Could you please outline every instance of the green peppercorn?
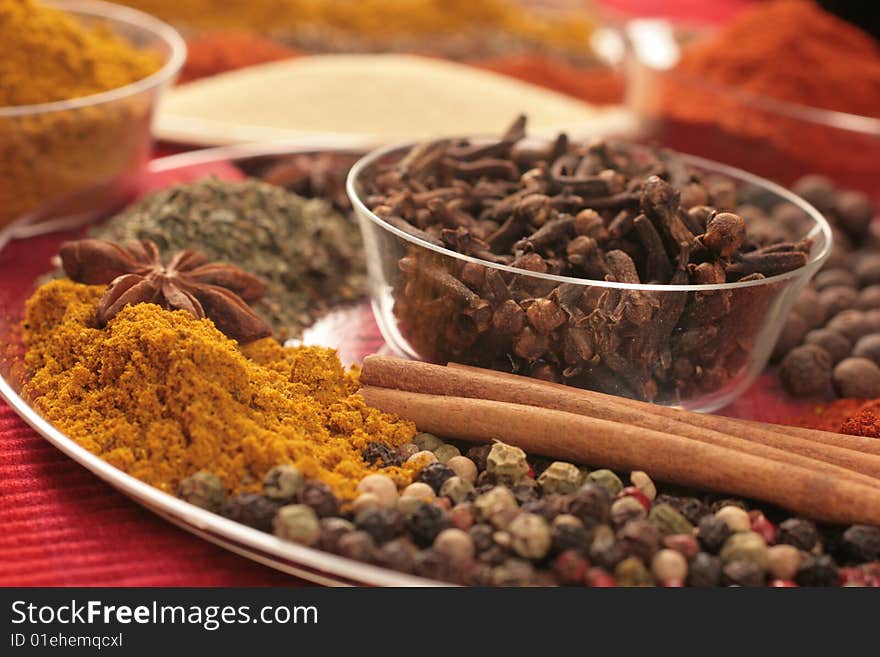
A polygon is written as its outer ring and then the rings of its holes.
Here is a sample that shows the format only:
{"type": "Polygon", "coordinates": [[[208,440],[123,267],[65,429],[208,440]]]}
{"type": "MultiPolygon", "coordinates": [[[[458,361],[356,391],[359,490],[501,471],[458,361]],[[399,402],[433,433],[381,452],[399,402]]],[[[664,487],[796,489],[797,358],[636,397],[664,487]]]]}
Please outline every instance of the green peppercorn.
{"type": "Polygon", "coordinates": [[[454,504],[458,504],[467,500],[474,490],[473,484],[457,476],[453,476],[445,481],[440,491],[440,495],[444,497],[448,497],[454,504]]]}
{"type": "Polygon", "coordinates": [[[207,510],[215,512],[219,510],[225,499],[225,488],[218,476],[206,471],[199,471],[181,480],[178,489],[178,494],[183,500],[207,510]]]}
{"type": "Polygon", "coordinates": [[[610,470],[606,469],[601,469],[590,472],[586,477],[586,481],[600,486],[606,490],[612,498],[618,494],[623,488],[623,484],[618,476],[610,470]]]}
{"type": "Polygon", "coordinates": [[[684,516],[671,506],[667,504],[655,504],[651,509],[648,517],[658,528],[663,536],[679,534],[693,534],[694,528],[684,516]]]}
{"type": "Polygon", "coordinates": [[[755,564],[762,570],[766,570],[768,563],[768,557],[767,546],[763,538],[755,532],[736,532],[728,538],[721,550],[720,555],[722,562],[726,564],[736,561],[747,561],[755,564]]]}
{"type": "Polygon", "coordinates": [[[273,523],[274,533],[278,537],[305,545],[312,545],[317,542],[321,533],[321,529],[317,515],[311,507],[301,504],[294,504],[281,507],[275,517],[273,523]]]}
{"type": "Polygon", "coordinates": [[[501,486],[496,486],[487,492],[480,495],[474,500],[474,508],[476,519],[483,522],[488,521],[492,515],[499,509],[517,509],[517,504],[516,499],[508,488],[501,486]]]}
{"type": "Polygon", "coordinates": [[[498,483],[514,484],[527,475],[530,469],[525,452],[520,448],[502,443],[497,441],[491,448],[487,457],[486,471],[495,478],[498,483]]]}
{"type": "Polygon", "coordinates": [[[435,435],[424,432],[418,434],[413,438],[412,442],[417,446],[420,451],[432,451],[444,443],[443,441],[435,435]]]}
{"type": "Polygon", "coordinates": [[[265,476],[263,480],[263,494],[272,499],[284,503],[291,501],[296,497],[304,484],[305,479],[301,472],[294,466],[285,464],[276,466],[270,469],[265,476]]]}
{"type": "Polygon", "coordinates": [[[559,461],[554,461],[545,469],[538,478],[537,482],[544,494],[567,494],[575,492],[581,484],[582,476],[580,471],[577,467],[570,463],[559,461]]]}
{"type": "Polygon", "coordinates": [[[450,444],[445,443],[432,450],[440,463],[445,464],[452,458],[461,455],[459,448],[450,444]]]}
{"type": "Polygon", "coordinates": [[[614,570],[614,575],[618,585],[622,587],[646,587],[655,586],[655,579],[640,558],[633,556],[624,559],[618,563],[614,570]]]}
{"type": "Polygon", "coordinates": [[[512,548],[521,557],[535,560],[543,558],[549,551],[552,541],[550,525],[544,518],[535,514],[521,513],[511,521],[507,529],[512,538],[512,548]]]}

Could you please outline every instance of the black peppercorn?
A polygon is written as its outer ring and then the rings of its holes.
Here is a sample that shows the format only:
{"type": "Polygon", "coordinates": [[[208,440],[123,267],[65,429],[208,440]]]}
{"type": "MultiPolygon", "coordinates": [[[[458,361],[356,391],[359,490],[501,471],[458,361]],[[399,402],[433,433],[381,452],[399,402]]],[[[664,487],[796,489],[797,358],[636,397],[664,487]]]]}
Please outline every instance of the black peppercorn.
{"type": "Polygon", "coordinates": [[[522,504],[521,508],[523,512],[532,513],[544,517],[548,522],[552,520],[554,516],[550,511],[549,505],[545,499],[541,499],[539,498],[522,504]]]}
{"type": "Polygon", "coordinates": [[[298,494],[299,502],[311,507],[319,517],[339,516],[339,506],[336,498],[329,486],[319,481],[312,480],[305,483],[298,494]]]}
{"type": "Polygon", "coordinates": [[[410,540],[403,538],[397,538],[389,541],[380,547],[376,555],[376,560],[379,565],[399,571],[408,573],[413,571],[415,556],[419,550],[410,540]]]}
{"type": "Polygon", "coordinates": [[[637,519],[629,522],[618,532],[617,537],[625,552],[640,559],[646,564],[650,564],[654,554],[660,549],[660,542],[661,536],[659,530],[655,524],[649,520],[637,519]]]}
{"type": "Polygon", "coordinates": [[[626,558],[627,554],[623,547],[615,538],[610,529],[605,526],[599,526],[589,549],[589,557],[594,564],[609,571],[613,571],[617,564],[626,558]],[[608,531],[598,531],[605,527],[608,531]]]}
{"type": "Polygon", "coordinates": [[[779,524],[776,536],[776,543],[782,543],[789,544],[801,550],[808,552],[814,548],[819,540],[819,533],[814,523],[808,520],[800,518],[791,518],[779,524]]]}
{"type": "Polygon", "coordinates": [[[691,561],[688,568],[687,585],[694,587],[715,587],[720,584],[722,572],[722,568],[721,559],[706,552],[699,552],[691,561]]]}
{"type": "Polygon", "coordinates": [[[493,546],[478,555],[478,559],[480,562],[494,567],[500,565],[511,556],[511,550],[496,544],[493,544],[493,546]]]}
{"type": "Polygon", "coordinates": [[[864,525],[853,525],[846,530],[843,534],[842,541],[842,548],[852,558],[862,562],[876,561],[880,559],[880,527],[864,525]]]}
{"type": "Polygon", "coordinates": [[[435,463],[430,463],[423,468],[416,477],[416,481],[426,483],[434,490],[435,494],[439,495],[443,484],[448,479],[455,476],[455,472],[446,465],[437,462],[435,463]]]}
{"type": "Polygon", "coordinates": [[[487,459],[492,446],[491,444],[485,444],[467,449],[466,456],[472,460],[480,472],[484,471],[486,469],[487,459]]]}
{"type": "Polygon", "coordinates": [[[453,580],[456,574],[448,557],[445,555],[430,548],[421,551],[416,554],[413,560],[413,572],[418,576],[436,580],[453,580]]]}
{"type": "Polygon", "coordinates": [[[584,553],[588,550],[590,543],[591,536],[589,531],[582,525],[573,523],[565,523],[555,524],[552,529],[551,536],[551,551],[554,553],[559,553],[569,549],[584,553]]]}
{"type": "Polygon", "coordinates": [[[365,462],[376,465],[393,466],[401,465],[401,461],[398,451],[382,442],[369,442],[361,454],[365,462]]]}
{"type": "Polygon", "coordinates": [[[417,545],[421,547],[426,547],[432,545],[434,540],[439,533],[450,526],[448,519],[443,510],[432,504],[425,504],[418,507],[406,520],[406,528],[417,545]]]}
{"type": "Polygon", "coordinates": [[[813,587],[826,586],[836,586],[839,582],[839,578],[838,567],[830,555],[824,554],[820,555],[806,554],[796,574],[795,579],[796,583],[800,586],[808,586],[813,587]]]}
{"type": "Polygon", "coordinates": [[[242,493],[226,500],[221,509],[221,514],[233,520],[262,531],[272,532],[272,521],[281,505],[261,495],[252,493],[242,493]]]}
{"type": "Polygon", "coordinates": [[[389,541],[399,535],[403,528],[403,518],[397,510],[392,508],[368,508],[357,514],[354,521],[356,528],[368,533],[376,543],[380,545],[389,541]]]}
{"type": "Polygon", "coordinates": [[[342,518],[330,517],[319,520],[320,529],[320,533],[316,547],[327,552],[336,552],[339,539],[346,534],[354,530],[353,524],[342,518]]]}
{"type": "Polygon", "coordinates": [[[494,545],[493,536],[495,530],[491,525],[480,523],[472,526],[468,531],[474,543],[476,553],[480,553],[489,549],[494,545]]]}
{"type": "Polygon", "coordinates": [[[599,524],[607,524],[610,518],[611,499],[606,489],[595,484],[587,483],[570,496],[568,507],[568,512],[581,520],[587,528],[599,524]]]}
{"type": "Polygon", "coordinates": [[[535,478],[539,477],[554,461],[554,459],[538,456],[531,456],[528,461],[534,473],[535,478]]]}
{"type": "Polygon", "coordinates": [[[723,545],[731,534],[731,530],[724,520],[713,515],[706,515],[700,521],[698,527],[698,539],[705,549],[712,553],[718,553],[723,545]]]}
{"type": "Polygon", "coordinates": [[[370,563],[375,560],[377,553],[377,549],[375,543],[370,535],[363,531],[354,531],[346,534],[339,538],[337,545],[337,553],[345,557],[359,561],[370,563]]]}
{"type": "Polygon", "coordinates": [[[762,587],[765,583],[765,575],[763,570],[753,562],[741,560],[732,562],[724,566],[722,573],[723,575],[723,584],[730,586],[753,587],[762,587]]]}

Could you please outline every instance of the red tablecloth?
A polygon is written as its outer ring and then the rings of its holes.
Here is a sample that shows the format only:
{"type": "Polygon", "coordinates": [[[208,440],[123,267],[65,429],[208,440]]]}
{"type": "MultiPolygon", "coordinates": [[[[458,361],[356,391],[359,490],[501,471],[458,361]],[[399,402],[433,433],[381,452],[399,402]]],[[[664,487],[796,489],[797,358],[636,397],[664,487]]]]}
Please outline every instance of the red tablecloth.
{"type": "MultiPolygon", "coordinates": [[[[44,441],[7,406],[0,401],[0,585],[192,586],[303,585],[301,580],[264,567],[202,541],[158,518],[109,487],[44,441]]],[[[700,0],[608,0],[606,4],[616,9],[706,19],[721,19],[746,3],[742,0],[727,0],[707,3],[700,0]]],[[[779,405],[771,379],[760,383],[731,411],[751,415],[784,415],[787,410],[779,405]]],[[[33,278],[27,266],[20,267],[5,254],[0,279],[0,311],[4,310],[2,292],[29,288],[33,278]]],[[[31,249],[17,257],[46,261],[54,249],[50,240],[35,240],[31,249]]]]}

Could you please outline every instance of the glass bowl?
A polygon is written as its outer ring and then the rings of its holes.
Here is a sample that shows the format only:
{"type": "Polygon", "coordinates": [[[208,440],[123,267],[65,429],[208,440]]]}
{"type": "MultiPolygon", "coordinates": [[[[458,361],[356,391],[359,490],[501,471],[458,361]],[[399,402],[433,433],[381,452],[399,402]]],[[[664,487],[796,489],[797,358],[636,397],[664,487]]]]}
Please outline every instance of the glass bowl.
{"type": "MultiPolygon", "coordinates": [[[[766,364],[792,302],[829,254],[832,239],[829,225],[817,210],[784,188],[752,174],[694,156],[676,154],[693,172],[710,179],[733,182],[741,200],[769,209],[780,203],[796,204],[807,216],[795,238],[813,241],[805,267],[765,279],[715,285],[663,285],[618,283],[538,273],[477,259],[429,243],[382,220],[367,207],[362,196],[363,181],[380,168],[398,161],[413,144],[378,149],[358,162],[349,173],[347,189],[362,230],[366,252],[372,306],[384,338],[393,351],[405,357],[439,363],[457,362],[552,379],[579,387],[701,411],[712,411],[729,403],[749,386],[766,364]],[[511,328],[497,311],[512,298],[526,308],[536,298],[551,298],[567,311],[565,323],[543,336],[528,327],[511,328]],[[610,298],[615,303],[650,303],[654,309],[646,323],[622,327],[592,311],[607,307],[610,298]]],[[[647,146],[630,146],[647,154],[647,146]]]]}
{"type": "Polygon", "coordinates": [[[660,19],[634,19],[624,29],[628,46],[627,69],[627,102],[640,118],[641,139],[696,154],[745,169],[787,185],[807,173],[823,173],[845,187],[860,189],[874,196],[880,195],[880,119],[817,108],[779,100],[711,82],[676,70],[682,50],[689,44],[711,37],[713,30],[704,26],[675,23],[660,19]]]}
{"type": "Polygon", "coordinates": [[[178,33],[168,25],[141,12],[107,3],[88,0],[49,3],[71,14],[84,25],[102,25],[137,48],[157,52],[163,59],[163,66],[150,76],[117,89],[69,100],[29,105],[0,107],[0,147],[6,166],[0,185],[0,232],[8,236],[34,234],[85,219],[91,213],[111,206],[126,195],[142,172],[150,151],[150,132],[152,116],[161,90],[175,78],[185,59],[186,47],[178,33]]]}

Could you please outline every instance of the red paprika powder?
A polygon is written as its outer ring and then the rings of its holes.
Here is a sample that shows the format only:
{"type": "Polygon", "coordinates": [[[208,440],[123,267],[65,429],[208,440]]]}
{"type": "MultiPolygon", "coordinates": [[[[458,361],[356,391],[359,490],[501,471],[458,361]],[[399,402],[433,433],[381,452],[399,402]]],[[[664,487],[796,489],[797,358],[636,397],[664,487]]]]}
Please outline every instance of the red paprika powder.
{"type": "Polygon", "coordinates": [[[213,32],[193,38],[187,41],[188,53],[186,62],[180,76],[180,82],[185,82],[253,65],[295,57],[299,52],[262,36],[246,32],[213,32]]]}

